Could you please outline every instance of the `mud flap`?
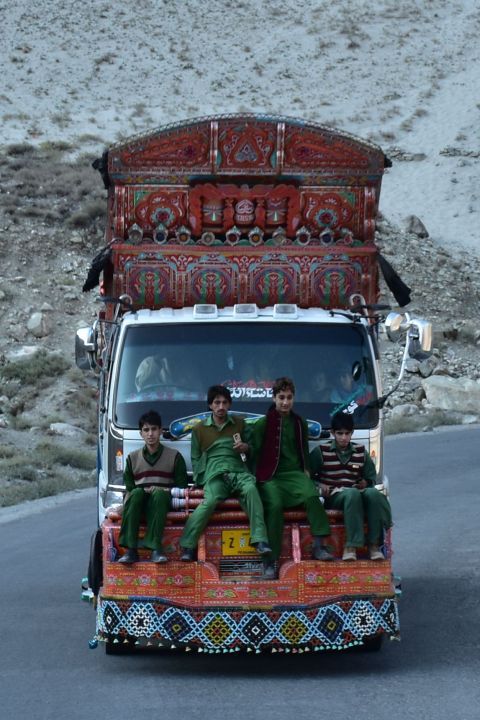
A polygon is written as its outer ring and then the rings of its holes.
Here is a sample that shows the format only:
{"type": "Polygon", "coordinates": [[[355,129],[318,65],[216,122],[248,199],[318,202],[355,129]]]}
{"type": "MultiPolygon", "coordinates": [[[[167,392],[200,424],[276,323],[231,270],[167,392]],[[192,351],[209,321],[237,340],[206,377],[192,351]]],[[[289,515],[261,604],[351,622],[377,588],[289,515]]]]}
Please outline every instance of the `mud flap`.
{"type": "Polygon", "coordinates": [[[97,529],[93,534],[91,539],[89,563],[88,568],[88,584],[95,597],[98,596],[99,590],[103,581],[103,564],[102,541],[102,533],[101,529],[97,529]]]}

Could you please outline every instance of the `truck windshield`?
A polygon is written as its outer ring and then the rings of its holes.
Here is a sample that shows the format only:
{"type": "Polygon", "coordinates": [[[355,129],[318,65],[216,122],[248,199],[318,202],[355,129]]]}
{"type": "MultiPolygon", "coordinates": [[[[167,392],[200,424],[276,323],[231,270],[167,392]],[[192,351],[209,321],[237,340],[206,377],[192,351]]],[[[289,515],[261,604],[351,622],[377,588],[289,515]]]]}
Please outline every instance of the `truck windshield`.
{"type": "Polygon", "coordinates": [[[353,411],[356,428],[374,427],[378,421],[378,410],[370,406],[377,393],[371,347],[364,327],[360,325],[320,325],[293,323],[235,323],[208,324],[203,323],[130,327],[126,332],[116,376],[115,422],[122,428],[136,428],[141,414],[153,408],[159,412],[165,427],[176,419],[207,411],[206,395],[209,385],[219,384],[227,386],[231,391],[233,400],[232,411],[264,414],[271,403],[273,381],[282,375],[292,378],[296,386],[295,410],[304,417],[321,423],[323,428],[329,428],[333,413],[348,408],[353,411]]]}

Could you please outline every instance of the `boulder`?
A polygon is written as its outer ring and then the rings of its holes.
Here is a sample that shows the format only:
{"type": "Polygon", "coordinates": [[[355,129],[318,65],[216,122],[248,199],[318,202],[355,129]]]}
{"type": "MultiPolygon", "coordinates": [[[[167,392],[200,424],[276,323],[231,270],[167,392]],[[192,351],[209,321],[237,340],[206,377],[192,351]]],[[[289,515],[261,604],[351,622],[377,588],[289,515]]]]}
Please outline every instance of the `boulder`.
{"type": "Polygon", "coordinates": [[[49,335],[53,328],[50,313],[42,312],[35,312],[30,317],[27,323],[27,330],[36,337],[43,337],[49,335]]]}
{"type": "Polygon", "coordinates": [[[399,405],[392,408],[391,413],[391,418],[407,417],[418,414],[419,410],[418,406],[413,403],[407,403],[399,405]]]}
{"type": "Polygon", "coordinates": [[[420,238],[428,238],[429,234],[424,224],[418,217],[414,215],[409,215],[406,220],[406,230],[408,233],[412,233],[416,235],[420,238]]]}
{"type": "Polygon", "coordinates": [[[480,407],[480,382],[466,378],[453,378],[448,376],[436,375],[432,375],[424,379],[422,383],[428,404],[434,407],[448,411],[477,415],[480,407]]]}
{"type": "Polygon", "coordinates": [[[22,347],[16,348],[12,350],[6,354],[6,360],[9,362],[13,362],[30,358],[42,350],[42,346],[32,345],[23,345],[22,347]]]}
{"type": "Polygon", "coordinates": [[[87,437],[88,433],[84,430],[73,425],[66,423],[58,422],[56,423],[51,423],[49,427],[50,431],[54,434],[66,437],[75,438],[83,440],[87,437]]]}
{"type": "Polygon", "coordinates": [[[437,361],[433,357],[429,357],[419,363],[418,370],[419,374],[424,378],[431,376],[435,369],[437,365],[437,361]]]}

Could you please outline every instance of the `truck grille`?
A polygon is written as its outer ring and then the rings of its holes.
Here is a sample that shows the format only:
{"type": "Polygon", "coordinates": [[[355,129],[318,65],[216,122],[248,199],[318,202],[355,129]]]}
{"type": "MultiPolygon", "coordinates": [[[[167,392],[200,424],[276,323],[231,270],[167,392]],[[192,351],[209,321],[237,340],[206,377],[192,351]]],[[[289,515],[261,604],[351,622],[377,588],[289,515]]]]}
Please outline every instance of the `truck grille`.
{"type": "Polygon", "coordinates": [[[221,559],[219,565],[220,576],[224,578],[233,579],[240,579],[261,577],[263,573],[263,565],[261,560],[253,559],[246,559],[240,558],[236,559],[229,558],[227,559],[221,559]]]}

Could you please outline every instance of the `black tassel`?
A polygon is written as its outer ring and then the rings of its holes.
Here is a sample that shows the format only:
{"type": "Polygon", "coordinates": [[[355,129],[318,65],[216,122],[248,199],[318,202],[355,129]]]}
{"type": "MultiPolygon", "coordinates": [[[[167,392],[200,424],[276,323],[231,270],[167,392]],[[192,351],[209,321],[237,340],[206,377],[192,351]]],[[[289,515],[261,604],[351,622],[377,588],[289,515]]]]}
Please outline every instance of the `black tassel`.
{"type": "Polygon", "coordinates": [[[384,278],[387,285],[394,296],[399,306],[403,307],[409,303],[411,299],[410,295],[411,289],[402,280],[387,260],[378,252],[377,258],[384,278]]]}
{"type": "Polygon", "coordinates": [[[84,284],[82,288],[82,292],[87,292],[98,286],[101,272],[104,270],[110,260],[112,252],[110,246],[107,246],[101,250],[93,259],[84,284]]]}
{"type": "Polygon", "coordinates": [[[108,149],[103,153],[101,158],[97,158],[92,164],[92,167],[100,173],[105,187],[107,190],[111,185],[110,178],[108,172],[108,149]]]}

